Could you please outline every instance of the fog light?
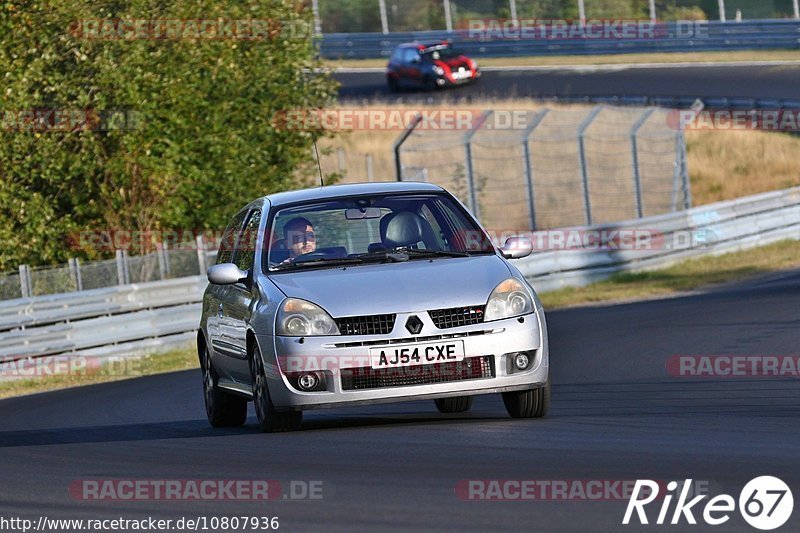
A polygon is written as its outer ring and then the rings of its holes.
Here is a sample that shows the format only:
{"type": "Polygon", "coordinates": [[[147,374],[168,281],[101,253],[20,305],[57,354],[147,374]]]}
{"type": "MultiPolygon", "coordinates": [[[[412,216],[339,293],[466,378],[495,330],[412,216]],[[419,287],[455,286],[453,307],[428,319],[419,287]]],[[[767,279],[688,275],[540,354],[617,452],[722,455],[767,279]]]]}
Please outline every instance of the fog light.
{"type": "Polygon", "coordinates": [[[528,367],[530,363],[530,359],[527,354],[523,353],[518,353],[514,358],[514,363],[515,367],[519,370],[524,370],[528,367]]]}
{"type": "Polygon", "coordinates": [[[319,382],[319,379],[316,374],[308,373],[300,376],[298,380],[298,385],[301,390],[306,391],[311,391],[316,388],[319,382]]]}

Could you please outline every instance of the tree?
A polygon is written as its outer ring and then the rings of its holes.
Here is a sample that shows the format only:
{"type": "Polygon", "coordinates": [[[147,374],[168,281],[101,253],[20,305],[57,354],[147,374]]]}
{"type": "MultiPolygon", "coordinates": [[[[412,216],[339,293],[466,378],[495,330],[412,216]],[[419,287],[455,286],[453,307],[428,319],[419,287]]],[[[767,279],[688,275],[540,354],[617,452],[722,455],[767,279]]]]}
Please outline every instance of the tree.
{"type": "Polygon", "coordinates": [[[336,85],[328,76],[312,74],[319,65],[312,37],[311,12],[301,3],[284,0],[178,0],[168,3],[152,0],[38,2],[31,0],[0,5],[0,76],[4,76],[0,99],[0,270],[10,270],[22,261],[32,264],[62,262],[71,255],[93,258],[101,253],[89,247],[77,254],[69,248],[78,232],[96,230],[156,231],[166,229],[217,230],[225,226],[230,216],[248,201],[262,195],[303,185],[305,173],[312,178],[311,143],[324,132],[285,128],[272,119],[287,110],[323,107],[334,99],[336,85]],[[131,38],[131,27],[119,24],[135,20],[145,21],[139,38],[131,38]],[[171,35],[154,21],[178,20],[171,35]],[[218,22],[199,32],[196,20],[218,22]],[[224,34],[225,23],[232,25],[236,33],[224,34]]]}

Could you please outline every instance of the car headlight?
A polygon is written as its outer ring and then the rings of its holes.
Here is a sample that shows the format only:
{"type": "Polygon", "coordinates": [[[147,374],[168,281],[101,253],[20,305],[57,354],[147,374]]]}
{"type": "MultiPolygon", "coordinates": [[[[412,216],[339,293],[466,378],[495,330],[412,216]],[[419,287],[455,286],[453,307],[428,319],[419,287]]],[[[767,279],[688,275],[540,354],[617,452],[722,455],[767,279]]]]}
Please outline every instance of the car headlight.
{"type": "Polygon", "coordinates": [[[340,334],[335,322],[327,312],[317,305],[304,300],[293,298],[286,298],[278,309],[276,334],[282,336],[307,336],[336,335],[340,334]]]}
{"type": "Polygon", "coordinates": [[[443,68],[438,66],[434,66],[433,69],[433,70],[435,74],[440,76],[444,75],[444,70],[443,68]]]}
{"type": "Polygon", "coordinates": [[[533,312],[534,306],[530,295],[521,282],[513,278],[509,278],[502,282],[492,291],[487,304],[484,317],[485,322],[524,315],[533,312]]]}

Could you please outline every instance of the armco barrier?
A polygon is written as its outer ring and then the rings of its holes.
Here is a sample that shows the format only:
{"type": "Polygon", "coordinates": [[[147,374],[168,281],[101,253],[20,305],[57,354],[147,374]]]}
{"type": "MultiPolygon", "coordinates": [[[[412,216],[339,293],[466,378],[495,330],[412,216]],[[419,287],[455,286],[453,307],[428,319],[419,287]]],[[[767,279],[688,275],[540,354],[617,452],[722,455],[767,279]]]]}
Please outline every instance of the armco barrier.
{"type": "MultiPolygon", "coordinates": [[[[4,302],[0,316],[0,361],[69,353],[95,356],[128,355],[147,349],[187,343],[193,340],[200,316],[200,300],[207,280],[200,276],[186,278],[4,302]]],[[[646,250],[579,250],[538,252],[515,263],[538,291],[544,292],[567,286],[579,286],[603,279],[617,272],[644,270],[663,267],[687,258],[750,248],[787,238],[800,239],[800,187],[697,207],[686,211],[588,228],[570,228],[578,231],[595,230],[647,229],[663,237],[663,243],[682,242],[681,246],[656,246],[646,250]]]]}
{"type": "Polygon", "coordinates": [[[710,51],[760,49],[800,49],[800,22],[792,20],[759,20],[738,22],[709,22],[700,24],[701,32],[689,31],[688,22],[683,22],[680,29],[675,22],[658,25],[659,30],[668,36],[642,39],[510,39],[478,40],[469,35],[468,30],[388,33],[330,34],[323,35],[320,42],[320,54],[327,59],[347,58],[351,59],[388,58],[395,46],[404,42],[449,40],[465,53],[477,57],[504,57],[550,55],[579,55],[633,53],[710,51]]]}
{"type": "Polygon", "coordinates": [[[564,250],[540,252],[515,263],[538,291],[544,292],[568,286],[580,286],[604,279],[618,272],[638,271],[665,267],[685,259],[702,255],[717,254],[754,247],[785,239],[800,239],[800,188],[793,188],[694,208],[680,212],[588,228],[570,228],[578,232],[587,230],[608,231],[631,229],[647,229],[663,237],[664,245],[645,250],[564,250]]]}

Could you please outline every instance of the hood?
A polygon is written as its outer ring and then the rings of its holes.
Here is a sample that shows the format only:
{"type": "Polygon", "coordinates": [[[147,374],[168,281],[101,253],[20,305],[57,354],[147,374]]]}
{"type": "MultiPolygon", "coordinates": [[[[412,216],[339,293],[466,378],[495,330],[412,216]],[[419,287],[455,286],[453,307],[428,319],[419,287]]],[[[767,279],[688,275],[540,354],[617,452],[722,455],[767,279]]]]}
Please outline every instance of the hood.
{"type": "Polygon", "coordinates": [[[385,263],[290,272],[271,275],[270,280],[287,296],[306,300],[321,306],[333,317],[413,312],[423,312],[429,310],[485,304],[493,288],[512,275],[505,262],[495,254],[462,258],[417,259],[399,263],[385,263]]]}
{"type": "Polygon", "coordinates": [[[471,70],[471,66],[469,60],[465,56],[461,55],[456,57],[445,60],[440,59],[436,61],[437,65],[444,68],[448,68],[452,71],[457,70],[461,67],[467,70],[471,70]]]}

